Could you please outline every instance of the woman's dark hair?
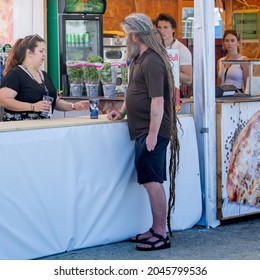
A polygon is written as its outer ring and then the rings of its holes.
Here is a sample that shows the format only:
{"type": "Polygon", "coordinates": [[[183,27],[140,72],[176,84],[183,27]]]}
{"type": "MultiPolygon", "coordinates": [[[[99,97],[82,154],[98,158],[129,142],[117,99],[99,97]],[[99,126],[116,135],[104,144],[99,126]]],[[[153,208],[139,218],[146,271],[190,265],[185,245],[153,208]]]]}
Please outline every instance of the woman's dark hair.
{"type": "Polygon", "coordinates": [[[37,34],[33,35],[26,36],[24,39],[18,39],[15,43],[11,49],[5,64],[3,75],[4,76],[14,67],[20,65],[24,61],[26,54],[27,49],[28,49],[32,52],[34,52],[38,44],[38,42],[44,42],[44,39],[42,38],[37,34]]]}
{"type": "MultiPolygon", "coordinates": [[[[224,31],[223,38],[223,43],[224,43],[226,36],[230,34],[234,35],[237,39],[238,42],[240,42],[240,35],[236,30],[232,29],[228,29],[224,31]]],[[[238,46],[237,51],[240,52],[240,48],[238,46]]],[[[225,51],[224,49],[225,53],[225,54],[227,53],[226,49],[225,51]]],[[[223,45],[223,50],[224,48],[224,47],[223,45]]]]}
{"type": "Polygon", "coordinates": [[[234,35],[237,39],[237,41],[240,41],[240,36],[238,32],[236,30],[232,29],[227,29],[229,30],[225,30],[223,36],[223,41],[227,35],[230,34],[234,35]]]}

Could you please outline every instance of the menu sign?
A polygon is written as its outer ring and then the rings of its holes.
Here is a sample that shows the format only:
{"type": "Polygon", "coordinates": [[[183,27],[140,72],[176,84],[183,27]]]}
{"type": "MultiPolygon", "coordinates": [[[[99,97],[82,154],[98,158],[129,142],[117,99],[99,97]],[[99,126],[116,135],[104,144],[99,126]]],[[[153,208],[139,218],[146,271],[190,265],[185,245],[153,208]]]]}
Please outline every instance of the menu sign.
{"type": "Polygon", "coordinates": [[[106,9],[106,0],[66,0],[66,2],[64,12],[69,13],[77,13],[96,14],[104,14],[106,9]]]}

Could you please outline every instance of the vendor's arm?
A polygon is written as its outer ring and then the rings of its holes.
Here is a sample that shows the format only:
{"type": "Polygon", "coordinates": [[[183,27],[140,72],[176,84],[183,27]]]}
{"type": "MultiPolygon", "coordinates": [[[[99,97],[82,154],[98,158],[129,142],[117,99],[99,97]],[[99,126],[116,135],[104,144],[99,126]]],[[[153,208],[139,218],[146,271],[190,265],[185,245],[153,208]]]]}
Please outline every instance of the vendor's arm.
{"type": "Polygon", "coordinates": [[[34,112],[40,112],[48,110],[51,104],[49,101],[41,101],[34,103],[25,102],[19,101],[15,99],[17,92],[9,88],[5,87],[4,87],[0,89],[0,106],[12,111],[21,112],[31,111],[34,112]]]}
{"type": "Polygon", "coordinates": [[[163,97],[153,97],[151,103],[151,112],[150,119],[151,117],[149,131],[148,135],[146,139],[146,143],[148,151],[153,151],[157,143],[157,138],[160,126],[162,121],[164,108],[164,101],[163,97]]]}
{"type": "Polygon", "coordinates": [[[55,104],[55,109],[59,111],[64,111],[81,110],[86,110],[89,105],[89,101],[88,100],[84,100],[77,102],[73,103],[63,100],[58,96],[57,95],[56,106],[55,104]]]}
{"type": "Polygon", "coordinates": [[[119,120],[123,119],[126,115],[126,106],[125,101],[124,101],[121,107],[120,111],[119,111],[115,109],[112,110],[107,116],[108,119],[111,120],[119,120]]]}
{"type": "Polygon", "coordinates": [[[192,83],[192,65],[181,65],[180,68],[180,82],[188,86],[190,86],[192,83]]]}

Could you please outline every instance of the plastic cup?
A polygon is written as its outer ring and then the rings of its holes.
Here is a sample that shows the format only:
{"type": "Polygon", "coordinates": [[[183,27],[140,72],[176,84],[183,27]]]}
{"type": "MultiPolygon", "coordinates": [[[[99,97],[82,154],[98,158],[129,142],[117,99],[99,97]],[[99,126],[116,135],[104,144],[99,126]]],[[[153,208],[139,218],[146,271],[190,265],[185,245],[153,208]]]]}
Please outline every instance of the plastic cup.
{"type": "MultiPolygon", "coordinates": [[[[52,114],[52,106],[51,104],[50,108],[48,111],[44,111],[40,113],[42,114],[39,115],[46,117],[50,117],[52,114]]],[[[51,102],[51,103],[52,105],[52,103],[54,99],[54,98],[50,96],[44,95],[43,98],[43,100],[46,100],[51,102]]]]}

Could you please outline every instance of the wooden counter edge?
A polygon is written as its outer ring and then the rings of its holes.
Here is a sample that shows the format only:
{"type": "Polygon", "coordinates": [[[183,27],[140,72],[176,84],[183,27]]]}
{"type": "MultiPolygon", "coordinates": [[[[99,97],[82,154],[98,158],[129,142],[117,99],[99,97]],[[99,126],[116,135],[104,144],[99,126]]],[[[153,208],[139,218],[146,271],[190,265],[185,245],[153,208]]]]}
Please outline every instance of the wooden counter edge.
{"type": "MultiPolygon", "coordinates": [[[[92,119],[91,120],[89,116],[83,116],[68,118],[50,119],[38,120],[18,121],[4,122],[0,122],[0,133],[5,132],[17,131],[30,130],[38,129],[57,128],[62,127],[79,126],[88,125],[105,124],[109,124],[121,122],[127,122],[127,118],[117,121],[111,121],[107,119],[107,115],[103,114],[105,115],[100,115],[98,119],[92,119]]],[[[188,116],[194,117],[190,114],[179,114],[177,118],[188,116]]]]}
{"type": "Polygon", "coordinates": [[[55,128],[63,127],[78,126],[86,125],[103,124],[107,124],[117,122],[126,122],[127,120],[125,119],[117,121],[112,121],[108,120],[106,115],[100,115],[98,119],[92,119],[91,120],[89,116],[83,116],[67,118],[50,119],[38,120],[19,121],[7,122],[1,122],[0,125],[0,133],[3,132],[19,131],[28,130],[40,129],[55,128]]]}
{"type": "Polygon", "coordinates": [[[260,96],[237,96],[235,97],[222,97],[216,98],[216,103],[234,103],[247,102],[251,102],[260,101],[260,96]]]}

